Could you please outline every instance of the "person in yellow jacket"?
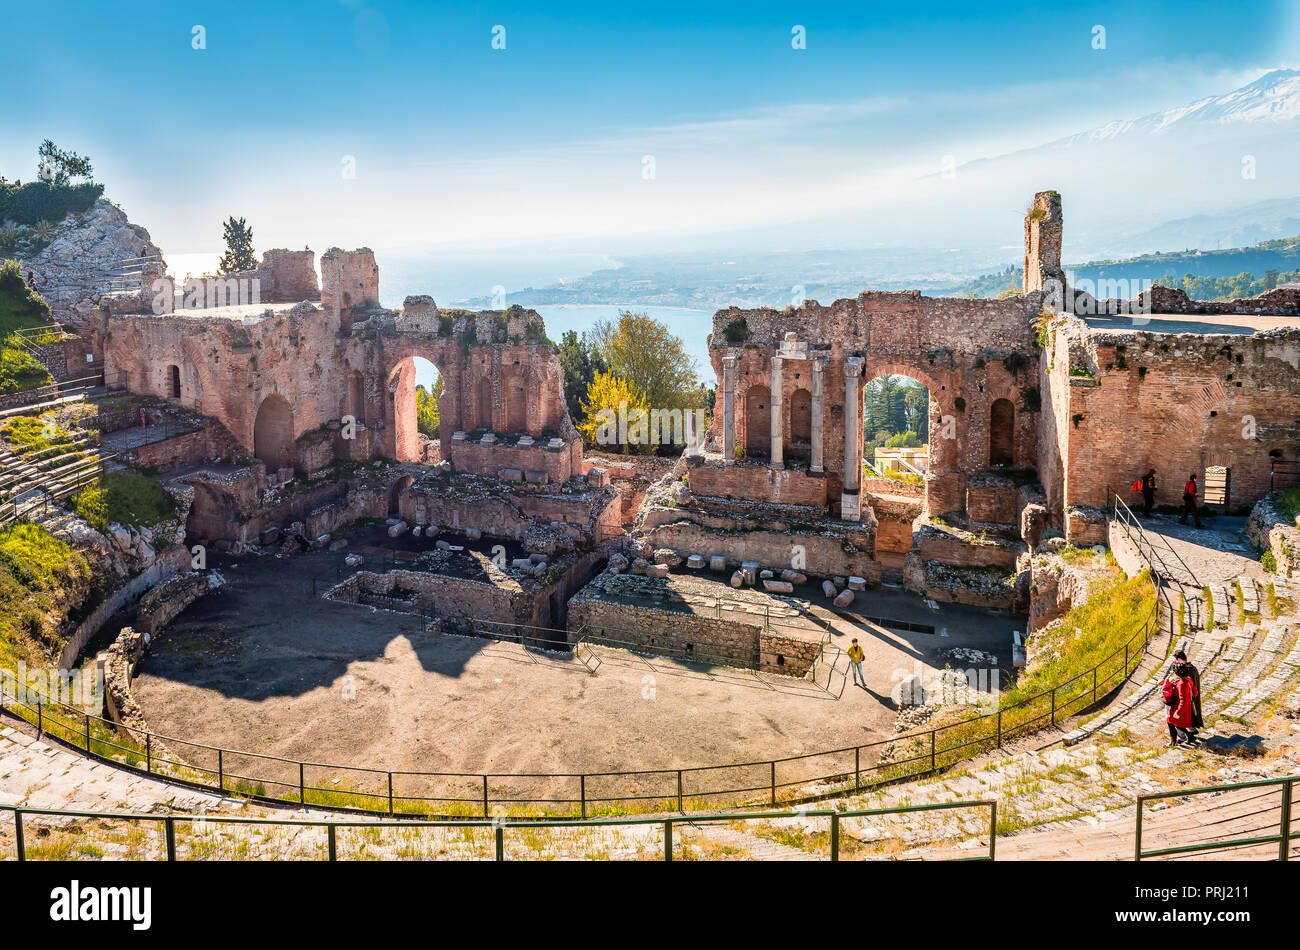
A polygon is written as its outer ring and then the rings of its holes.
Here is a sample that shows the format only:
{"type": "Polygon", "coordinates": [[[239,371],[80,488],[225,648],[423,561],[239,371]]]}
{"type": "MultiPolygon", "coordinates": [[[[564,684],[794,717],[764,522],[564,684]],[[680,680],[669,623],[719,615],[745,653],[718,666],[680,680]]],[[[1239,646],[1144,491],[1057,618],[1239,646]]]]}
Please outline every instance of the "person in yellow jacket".
{"type": "Polygon", "coordinates": [[[847,655],[850,661],[855,684],[860,685],[866,689],[865,677],[861,669],[861,664],[865,658],[865,654],[857,639],[855,637],[847,651],[847,655]]]}

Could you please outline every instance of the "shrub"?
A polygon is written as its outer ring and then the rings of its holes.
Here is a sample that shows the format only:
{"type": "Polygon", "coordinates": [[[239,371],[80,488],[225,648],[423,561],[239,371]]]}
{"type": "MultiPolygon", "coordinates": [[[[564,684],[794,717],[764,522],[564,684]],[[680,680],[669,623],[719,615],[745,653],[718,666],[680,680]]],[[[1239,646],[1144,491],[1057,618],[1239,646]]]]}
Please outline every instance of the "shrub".
{"type": "Polygon", "coordinates": [[[95,183],[83,183],[75,185],[59,184],[40,180],[20,185],[14,184],[0,185],[0,220],[8,220],[24,225],[34,225],[40,221],[59,222],[69,215],[85,212],[103,195],[104,185],[95,183]]]}
{"type": "Polygon", "coordinates": [[[36,388],[51,383],[52,379],[45,367],[25,350],[13,344],[12,336],[0,346],[0,394],[8,394],[36,388]]]}
{"type": "Polygon", "coordinates": [[[741,319],[731,321],[724,329],[724,335],[729,343],[739,343],[749,338],[749,328],[747,323],[747,319],[742,317],[741,319]]]}

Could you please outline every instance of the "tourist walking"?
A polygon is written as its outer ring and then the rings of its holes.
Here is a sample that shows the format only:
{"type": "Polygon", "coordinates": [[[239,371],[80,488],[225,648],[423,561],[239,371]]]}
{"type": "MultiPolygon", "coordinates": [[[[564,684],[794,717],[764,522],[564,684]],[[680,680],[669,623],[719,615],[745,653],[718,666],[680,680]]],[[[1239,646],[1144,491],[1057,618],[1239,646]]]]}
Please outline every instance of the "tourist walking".
{"type": "Polygon", "coordinates": [[[1186,674],[1186,664],[1176,664],[1162,684],[1162,698],[1168,710],[1166,720],[1169,728],[1171,748],[1181,743],[1191,744],[1195,739],[1192,733],[1193,711],[1192,699],[1197,691],[1190,676],[1186,674]]]}
{"type": "Polygon", "coordinates": [[[1152,467],[1141,479],[1141,493],[1143,497],[1143,517],[1148,518],[1152,517],[1155,493],[1156,488],[1155,481],[1156,470],[1152,467]]]}
{"type": "Polygon", "coordinates": [[[1189,513],[1194,517],[1196,527],[1202,527],[1197,502],[1197,475],[1193,472],[1185,486],[1183,496],[1183,512],[1179,520],[1179,524],[1186,524],[1189,513]]]}
{"type": "Polygon", "coordinates": [[[865,658],[864,651],[855,637],[847,651],[847,655],[850,661],[855,684],[866,688],[865,678],[861,668],[861,664],[865,658]]]}
{"type": "Polygon", "coordinates": [[[1201,683],[1199,669],[1193,664],[1189,662],[1184,651],[1180,649],[1174,653],[1175,664],[1181,664],[1185,675],[1191,679],[1193,687],[1192,704],[1192,728],[1193,734],[1203,727],[1203,720],[1200,694],[1201,690],[1201,683]]]}

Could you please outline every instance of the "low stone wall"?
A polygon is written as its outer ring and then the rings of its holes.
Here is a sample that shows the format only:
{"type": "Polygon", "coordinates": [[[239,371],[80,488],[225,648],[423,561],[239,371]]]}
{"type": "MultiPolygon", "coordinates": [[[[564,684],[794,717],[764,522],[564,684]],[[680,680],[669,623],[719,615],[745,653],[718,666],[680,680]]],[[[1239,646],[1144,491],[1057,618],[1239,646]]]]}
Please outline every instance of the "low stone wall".
{"type": "MultiPolygon", "coordinates": [[[[872,583],[880,583],[882,566],[874,558],[874,550],[848,551],[844,545],[853,543],[853,535],[829,537],[819,534],[765,530],[721,531],[704,527],[691,521],[682,520],[656,527],[650,536],[653,548],[671,548],[683,556],[699,554],[705,557],[723,556],[729,567],[735,568],[745,561],[757,561],[763,568],[778,571],[793,567],[813,576],[862,576],[872,583]]],[[[867,533],[862,540],[874,548],[874,535],[867,533]]]]}
{"type": "Polygon", "coordinates": [[[444,440],[442,447],[443,454],[456,471],[492,476],[496,476],[504,469],[544,472],[549,482],[562,482],[577,474],[582,474],[582,445],[580,440],[576,440],[559,449],[549,449],[543,441],[527,447],[497,443],[486,444],[459,440],[452,438],[444,440]]]}
{"type": "Polygon", "coordinates": [[[970,476],[967,481],[966,494],[967,517],[970,521],[998,524],[1017,524],[1019,511],[1019,493],[1017,485],[1011,479],[991,474],[983,473],[970,476]]]}
{"type": "Polygon", "coordinates": [[[135,630],[152,636],[157,633],[177,615],[204,595],[220,586],[224,582],[220,575],[195,572],[188,572],[173,577],[149,591],[141,599],[135,623],[135,630]]]}
{"type": "Polygon", "coordinates": [[[1278,506],[1282,491],[1276,489],[1255,505],[1246,523],[1245,534],[1259,549],[1273,552],[1277,574],[1286,577],[1294,576],[1300,569],[1300,528],[1285,518],[1278,506]]]}
{"type": "Polygon", "coordinates": [[[404,589],[415,593],[414,608],[421,612],[428,612],[445,619],[476,620],[500,623],[525,625],[534,623],[535,595],[525,591],[516,583],[503,575],[497,584],[444,575],[398,569],[381,574],[369,571],[361,571],[332,588],[324,595],[329,599],[352,603],[362,603],[364,593],[392,596],[393,589],[404,589]]]}
{"type": "Polygon", "coordinates": [[[688,470],[691,493],[698,496],[748,500],[761,499],[777,504],[805,506],[825,511],[827,506],[827,486],[825,477],[791,469],[774,469],[762,464],[751,462],[739,462],[729,465],[708,465],[688,470]]]}
{"type": "Polygon", "coordinates": [[[621,648],[690,661],[719,664],[797,677],[806,676],[821,655],[821,631],[817,628],[799,629],[797,612],[788,601],[754,589],[732,591],[732,601],[696,609],[686,605],[699,594],[698,579],[673,577],[663,580],[605,572],[569,602],[567,628],[572,642],[581,630],[588,640],[621,648]],[[679,604],[677,609],[657,605],[661,603],[679,604]],[[769,613],[763,610],[764,603],[771,606],[769,613]]]}
{"type": "Polygon", "coordinates": [[[152,564],[108,596],[75,630],[60,653],[59,666],[61,670],[72,670],[86,644],[95,636],[111,616],[151,588],[189,567],[192,554],[182,545],[173,545],[158,553],[152,564]]]}
{"type": "Polygon", "coordinates": [[[1024,547],[1020,544],[1000,537],[981,537],[957,533],[933,524],[926,524],[916,535],[916,547],[923,558],[958,567],[986,568],[991,567],[1010,569],[1015,566],[1017,557],[1024,547]]]}

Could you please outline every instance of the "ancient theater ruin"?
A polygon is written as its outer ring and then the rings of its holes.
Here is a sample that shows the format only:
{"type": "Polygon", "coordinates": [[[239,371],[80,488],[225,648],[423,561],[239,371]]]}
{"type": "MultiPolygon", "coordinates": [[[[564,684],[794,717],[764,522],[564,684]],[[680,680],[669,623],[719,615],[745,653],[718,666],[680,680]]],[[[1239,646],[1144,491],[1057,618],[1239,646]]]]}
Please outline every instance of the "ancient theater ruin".
{"type": "Polygon", "coordinates": [[[227,279],[257,282],[259,300],[185,307],[186,289],[163,283],[105,297],[74,342],[103,365],[108,387],[145,399],[156,436],[130,451],[187,501],[186,542],[234,555],[330,549],[341,561],[321,596],[422,614],[434,628],[563,646],[598,644],[804,677],[827,659],[826,611],[871,610],[873,591],[903,588],[938,610],[952,604],[1003,612],[1011,626],[1035,628],[1060,613],[1065,594],[1036,573],[1037,553],[1108,543],[1106,508],[1148,467],[1161,471],[1157,503],[1176,506],[1188,471],[1210,480],[1222,511],[1246,512],[1269,493],[1279,466],[1300,457],[1300,291],[1279,289],[1249,300],[1207,304],[1157,286],[1132,301],[1099,301],[1070,287],[1060,262],[1064,218],[1059,194],[1037,194],[1024,221],[1024,291],[1001,299],[930,298],[915,292],[864,292],[854,298],[781,309],[720,309],[713,318],[710,357],[719,384],[710,428],[676,457],[611,457],[587,452],[566,408],[559,362],[540,315],[523,307],[481,312],[440,309],[430,296],[409,296],[398,311],[380,305],[379,269],[372,251],[329,249],[316,265],[312,251],[268,251],[257,269],[227,279]],[[923,479],[892,479],[864,462],[864,385],[891,373],[911,377],[928,389],[928,457],[923,479]],[[431,361],[443,379],[440,440],[416,431],[415,359],[431,361]]]}

